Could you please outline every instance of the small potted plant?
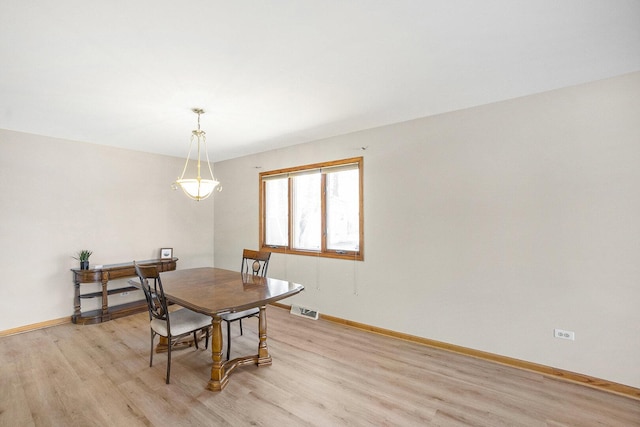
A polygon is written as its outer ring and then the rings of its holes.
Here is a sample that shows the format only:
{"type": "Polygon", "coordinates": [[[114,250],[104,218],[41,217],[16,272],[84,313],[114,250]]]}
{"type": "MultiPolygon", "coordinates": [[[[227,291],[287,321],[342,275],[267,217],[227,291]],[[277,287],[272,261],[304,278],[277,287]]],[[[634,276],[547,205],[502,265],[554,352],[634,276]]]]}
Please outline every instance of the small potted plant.
{"type": "Polygon", "coordinates": [[[92,251],[88,250],[80,250],[82,251],[78,252],[78,256],[74,258],[80,261],[80,269],[83,270],[88,270],[89,268],[89,258],[92,253],[92,251]]]}

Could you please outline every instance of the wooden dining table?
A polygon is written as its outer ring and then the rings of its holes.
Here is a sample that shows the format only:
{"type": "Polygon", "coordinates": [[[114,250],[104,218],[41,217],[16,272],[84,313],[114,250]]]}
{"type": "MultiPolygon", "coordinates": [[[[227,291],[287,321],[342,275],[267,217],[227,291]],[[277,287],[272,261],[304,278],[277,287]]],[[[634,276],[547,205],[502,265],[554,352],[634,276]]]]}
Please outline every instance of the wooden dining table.
{"type": "Polygon", "coordinates": [[[229,375],[239,366],[253,364],[260,366],[270,365],[272,361],[267,344],[267,330],[266,305],[299,293],[305,289],[303,285],[288,281],[258,276],[218,268],[204,267],[164,272],[160,273],[165,295],[169,301],[192,310],[212,317],[212,336],[211,340],[212,358],[211,378],[206,388],[213,391],[221,391],[228,383],[229,375]],[[241,311],[259,307],[259,338],[257,354],[237,358],[223,362],[223,339],[221,321],[221,314],[241,311]]]}

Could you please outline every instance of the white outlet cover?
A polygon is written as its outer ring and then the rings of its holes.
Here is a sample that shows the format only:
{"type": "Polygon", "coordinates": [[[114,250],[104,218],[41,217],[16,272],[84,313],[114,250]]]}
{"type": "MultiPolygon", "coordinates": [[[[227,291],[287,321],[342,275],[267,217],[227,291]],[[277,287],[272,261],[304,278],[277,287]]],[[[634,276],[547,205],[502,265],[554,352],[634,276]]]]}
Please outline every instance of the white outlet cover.
{"type": "Polygon", "coordinates": [[[554,329],[554,337],[557,338],[569,340],[575,341],[575,332],[561,329],[554,329]]]}

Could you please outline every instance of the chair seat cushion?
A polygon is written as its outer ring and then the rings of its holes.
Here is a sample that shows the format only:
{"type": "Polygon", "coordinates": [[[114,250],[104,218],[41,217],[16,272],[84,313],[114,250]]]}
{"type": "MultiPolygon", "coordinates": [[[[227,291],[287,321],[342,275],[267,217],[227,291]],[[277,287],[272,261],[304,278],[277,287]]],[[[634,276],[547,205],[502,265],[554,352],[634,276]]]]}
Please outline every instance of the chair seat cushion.
{"type": "Polygon", "coordinates": [[[247,310],[236,312],[229,313],[221,315],[222,319],[229,322],[237,320],[243,318],[256,315],[259,313],[259,308],[253,308],[247,310]]]}
{"type": "MultiPolygon", "coordinates": [[[[184,308],[169,313],[169,318],[172,336],[176,336],[198,330],[211,325],[212,317],[184,308]]],[[[153,319],[150,326],[158,334],[166,337],[168,334],[166,322],[158,319],[153,319]]]]}

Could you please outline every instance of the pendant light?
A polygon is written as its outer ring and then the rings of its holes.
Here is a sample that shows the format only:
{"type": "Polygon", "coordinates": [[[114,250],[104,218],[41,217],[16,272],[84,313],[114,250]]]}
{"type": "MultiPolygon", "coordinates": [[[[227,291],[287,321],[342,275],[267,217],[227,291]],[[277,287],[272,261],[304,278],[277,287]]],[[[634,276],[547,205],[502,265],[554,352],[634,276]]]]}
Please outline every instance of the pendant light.
{"type": "Polygon", "coordinates": [[[200,117],[205,111],[199,108],[195,108],[191,110],[198,115],[197,129],[192,131],[189,149],[183,170],[181,176],[174,182],[174,188],[180,187],[189,198],[198,201],[203,200],[209,197],[216,188],[220,191],[219,182],[214,178],[206,147],[206,133],[200,129],[200,117]],[[190,159],[191,153],[194,143],[197,143],[197,174],[195,178],[185,178],[190,159]],[[201,152],[204,151],[210,179],[203,179],[201,176],[201,152]]]}

